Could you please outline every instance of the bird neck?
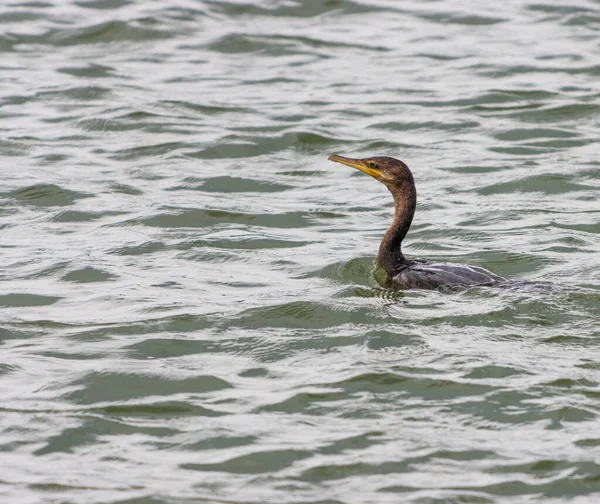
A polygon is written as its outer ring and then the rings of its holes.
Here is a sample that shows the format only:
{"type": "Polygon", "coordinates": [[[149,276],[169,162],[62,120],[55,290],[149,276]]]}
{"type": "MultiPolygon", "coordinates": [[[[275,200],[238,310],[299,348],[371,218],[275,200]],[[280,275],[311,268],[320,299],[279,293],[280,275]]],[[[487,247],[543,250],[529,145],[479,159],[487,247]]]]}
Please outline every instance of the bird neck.
{"type": "Polygon", "coordinates": [[[379,264],[390,274],[394,273],[398,268],[407,262],[403,255],[401,249],[402,240],[404,239],[409,229],[413,219],[416,206],[416,190],[413,184],[406,182],[399,186],[388,187],[393,196],[395,209],[394,218],[392,224],[385,234],[379,248],[378,259],[379,264]]]}

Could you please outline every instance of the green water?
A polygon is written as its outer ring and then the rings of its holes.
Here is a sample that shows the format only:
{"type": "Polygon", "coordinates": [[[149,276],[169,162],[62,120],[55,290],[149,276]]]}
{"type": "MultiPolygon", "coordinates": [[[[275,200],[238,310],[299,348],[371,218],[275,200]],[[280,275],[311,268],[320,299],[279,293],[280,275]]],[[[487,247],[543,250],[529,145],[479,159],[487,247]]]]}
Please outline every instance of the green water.
{"type": "Polygon", "coordinates": [[[227,503],[288,504],[596,502],[600,497],[600,172],[599,3],[592,1],[430,1],[186,0],[146,2],[139,0],[50,1],[5,3],[0,8],[0,249],[0,501],[10,503],[90,504],[227,503]],[[379,286],[375,264],[376,249],[394,210],[387,189],[362,173],[326,161],[331,152],[349,156],[389,155],[404,160],[414,172],[419,197],[416,216],[404,247],[407,256],[479,265],[507,278],[551,283],[553,290],[388,291],[379,286]]]}

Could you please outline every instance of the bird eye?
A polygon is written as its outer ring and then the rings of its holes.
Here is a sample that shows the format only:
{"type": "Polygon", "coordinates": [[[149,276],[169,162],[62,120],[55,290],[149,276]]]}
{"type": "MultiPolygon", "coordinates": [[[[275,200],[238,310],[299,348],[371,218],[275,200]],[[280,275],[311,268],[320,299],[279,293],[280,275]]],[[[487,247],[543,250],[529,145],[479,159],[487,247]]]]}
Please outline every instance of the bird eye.
{"type": "Polygon", "coordinates": [[[369,163],[368,163],[370,168],[375,168],[377,166],[375,162],[373,161],[369,161],[369,163]]]}

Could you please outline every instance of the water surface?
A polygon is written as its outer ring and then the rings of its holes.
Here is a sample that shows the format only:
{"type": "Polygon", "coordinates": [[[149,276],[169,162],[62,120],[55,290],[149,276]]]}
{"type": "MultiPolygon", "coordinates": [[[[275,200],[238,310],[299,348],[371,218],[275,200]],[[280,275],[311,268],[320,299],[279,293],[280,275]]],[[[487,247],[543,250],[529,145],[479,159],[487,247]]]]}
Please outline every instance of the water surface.
{"type": "Polygon", "coordinates": [[[1,231],[0,494],[3,502],[46,503],[439,503],[596,502],[600,493],[600,272],[600,178],[599,3],[592,1],[341,1],[52,1],[0,5],[0,93],[1,231]],[[403,159],[413,170],[420,196],[416,216],[404,248],[408,256],[479,265],[511,279],[541,281],[555,286],[551,291],[470,289],[462,292],[387,291],[376,281],[375,254],[394,207],[384,187],[363,174],[326,161],[331,152],[350,156],[389,155],[403,159]]]}

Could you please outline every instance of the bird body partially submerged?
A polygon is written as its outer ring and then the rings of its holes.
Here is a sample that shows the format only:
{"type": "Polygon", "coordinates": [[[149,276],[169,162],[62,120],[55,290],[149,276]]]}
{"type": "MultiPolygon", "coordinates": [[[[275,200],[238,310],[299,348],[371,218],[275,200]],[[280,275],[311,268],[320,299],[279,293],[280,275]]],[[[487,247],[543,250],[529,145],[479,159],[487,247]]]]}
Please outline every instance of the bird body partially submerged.
{"type": "Polygon", "coordinates": [[[377,157],[361,159],[353,159],[331,154],[329,160],[350,166],[366,173],[378,180],[388,187],[394,199],[395,212],[393,222],[383,237],[378,254],[378,262],[387,272],[387,287],[399,289],[436,289],[446,286],[490,286],[510,283],[506,279],[477,266],[454,264],[405,259],[401,249],[402,242],[410,228],[416,207],[417,195],[414,180],[411,172],[404,162],[390,157],[377,157]]]}
{"type": "Polygon", "coordinates": [[[400,266],[398,270],[388,274],[388,286],[401,290],[410,289],[435,289],[446,286],[491,286],[507,282],[508,280],[492,273],[485,269],[477,266],[434,262],[417,260],[413,261],[408,260],[404,265],[400,266]]]}

